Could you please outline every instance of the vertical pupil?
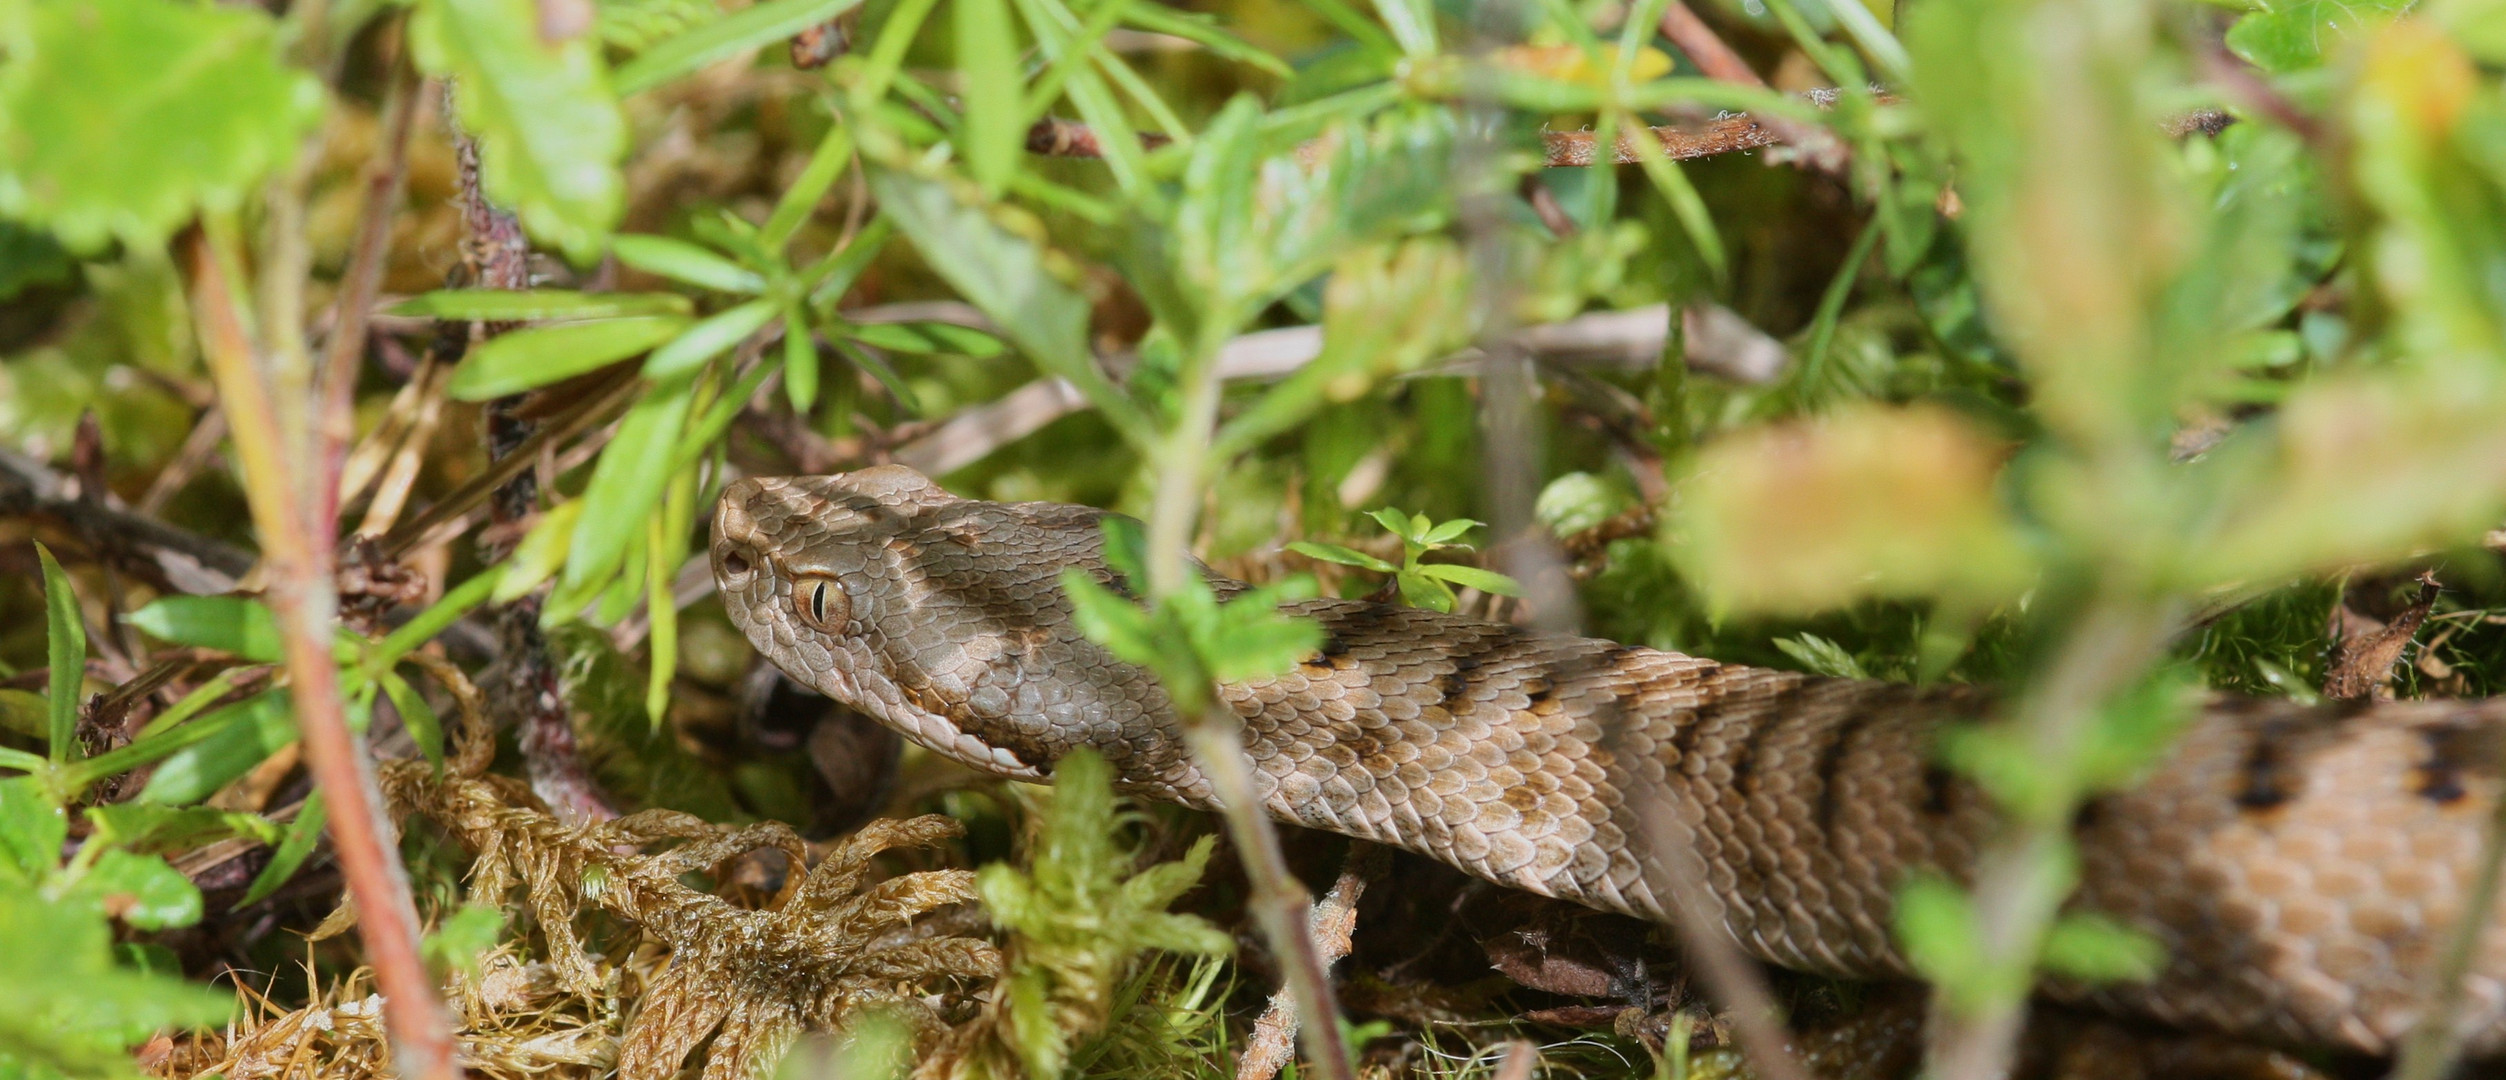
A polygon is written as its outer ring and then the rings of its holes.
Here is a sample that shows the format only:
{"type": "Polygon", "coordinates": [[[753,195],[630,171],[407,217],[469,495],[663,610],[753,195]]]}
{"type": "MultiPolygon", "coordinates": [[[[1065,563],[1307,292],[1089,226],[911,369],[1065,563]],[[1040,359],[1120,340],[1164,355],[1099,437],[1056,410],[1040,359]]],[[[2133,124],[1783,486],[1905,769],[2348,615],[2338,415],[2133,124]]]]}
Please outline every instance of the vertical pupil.
{"type": "Polygon", "coordinates": [[[827,585],[823,581],[815,584],[812,592],[811,605],[813,621],[823,624],[826,619],[826,597],[827,585]]]}

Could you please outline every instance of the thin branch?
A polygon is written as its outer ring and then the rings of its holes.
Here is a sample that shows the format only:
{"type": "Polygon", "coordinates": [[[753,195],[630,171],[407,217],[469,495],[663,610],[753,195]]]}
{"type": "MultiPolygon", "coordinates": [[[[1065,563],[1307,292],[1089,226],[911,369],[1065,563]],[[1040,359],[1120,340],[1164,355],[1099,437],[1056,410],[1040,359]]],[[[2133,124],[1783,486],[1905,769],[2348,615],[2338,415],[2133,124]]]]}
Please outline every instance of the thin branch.
{"type": "Polygon", "coordinates": [[[269,602],[279,620],[305,760],[331,808],[329,830],[351,901],[360,913],[359,928],[368,961],[375,970],[401,1075],[425,1080],[456,1080],[460,1075],[450,1021],[419,954],[416,913],[404,871],[386,834],[380,796],[358,737],[348,729],[332,648],[334,617],[332,522],[309,505],[306,469],[315,459],[303,453],[310,402],[276,402],[246,332],[220,255],[209,238],[196,229],[184,241],[192,282],[194,315],[203,351],[230,419],[255,526],[264,541],[269,602]]]}
{"type": "MultiPolygon", "coordinates": [[[[1326,971],[1352,951],[1358,903],[1368,885],[1384,873],[1390,851],[1374,843],[1352,839],[1344,857],[1342,870],[1323,900],[1313,908],[1308,928],[1321,966],[1326,971]]],[[[1273,994],[1237,1064],[1236,1080],[1273,1080],[1288,1063],[1299,1026],[1294,997],[1284,988],[1273,994]]]]}
{"type": "Polygon", "coordinates": [[[82,500],[66,493],[64,478],[38,460],[0,447],[0,516],[40,515],[53,518],[90,535],[110,536],[153,561],[168,583],[189,594],[211,594],[232,591],[257,560],[251,552],[171,526],[148,515],[121,508],[109,494],[101,503],[82,500]]]}
{"type": "Polygon", "coordinates": [[[1698,823],[1683,819],[1668,802],[1656,801],[1644,807],[1640,820],[1653,858],[1645,870],[1648,883],[1665,897],[1687,968],[1699,976],[1712,998],[1730,1014],[1741,1049],[1753,1074],[1767,1080],[1810,1080],[1810,1075],[1791,1050],[1782,1017],[1761,970],[1746,957],[1724,929],[1719,904],[1699,885],[1708,878],[1692,839],[1698,823]]]}
{"type": "Polygon", "coordinates": [[[1767,85],[1761,77],[1681,0],[1672,0],[1664,10],[1660,20],[1660,32],[1709,77],[1722,82],[1759,87],[1767,85]]]}
{"type": "MultiPolygon", "coordinates": [[[[389,83],[384,100],[382,153],[368,164],[363,179],[365,193],[350,258],[341,276],[330,319],[331,329],[317,385],[322,404],[320,435],[328,445],[345,448],[354,438],[354,391],[367,340],[368,322],[381,282],[390,245],[391,229],[401,198],[421,89],[419,77],[401,44],[399,23],[394,22],[383,31],[391,57],[389,83]]],[[[325,461],[326,472],[337,472],[339,461],[325,461]]],[[[331,499],[338,498],[334,485],[325,487],[331,499]]]]}

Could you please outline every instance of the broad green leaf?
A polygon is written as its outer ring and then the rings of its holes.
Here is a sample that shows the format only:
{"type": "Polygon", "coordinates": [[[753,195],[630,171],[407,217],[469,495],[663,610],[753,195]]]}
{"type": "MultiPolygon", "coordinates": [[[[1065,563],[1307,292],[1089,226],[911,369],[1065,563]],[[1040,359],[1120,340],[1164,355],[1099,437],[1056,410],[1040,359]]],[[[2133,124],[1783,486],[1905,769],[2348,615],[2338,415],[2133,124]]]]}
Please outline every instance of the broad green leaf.
{"type": "Polygon", "coordinates": [[[1521,596],[1521,585],[1509,576],[1495,571],[1463,565],[1437,563],[1420,565],[1417,570],[1419,574],[1445,582],[1470,588],[1495,595],[1521,596]]]}
{"type": "Polygon", "coordinates": [[[203,913],[202,897],[196,885],[160,857],[117,849],[104,852],[78,881],[75,892],[99,903],[105,912],[136,929],[149,930],[192,925],[203,913]]]}
{"type": "Polygon", "coordinates": [[[631,234],[617,237],[612,247],[619,260],[629,266],[687,284],[726,293],[753,294],[765,288],[765,280],[755,272],[715,252],[688,242],[662,236],[631,234]]]}
{"type": "Polygon", "coordinates": [[[214,1025],[226,1021],[236,1009],[235,995],[132,969],[117,962],[110,928],[91,903],[62,903],[32,891],[0,886],[0,940],[10,944],[0,951],[0,1044],[21,1060],[28,1056],[86,1076],[128,1076],[134,1071],[129,1049],[162,1028],[214,1025]]]}
{"type": "Polygon", "coordinates": [[[1396,565],[1371,555],[1341,546],[1314,542],[1296,541],[1286,545],[1288,549],[1320,561],[1359,567],[1382,573],[1392,573],[1399,569],[1396,565]]]}
{"type": "Polygon", "coordinates": [[[196,596],[179,595],[162,597],[128,616],[127,621],[144,632],[165,642],[218,650],[259,662],[277,662],[283,658],[283,641],[274,614],[259,602],[237,596],[196,596]]]}
{"type": "Polygon", "coordinates": [[[1065,378],[1136,444],[1151,441],[1149,424],[1137,406],[1098,369],[1086,335],[1089,310],[1086,299],[1047,268],[1048,250],[1037,240],[1041,230],[1026,220],[1016,232],[981,209],[962,200],[942,181],[884,168],[871,169],[871,186],[887,215],[906,233],[932,268],[986,315],[1045,372],[1065,378]]]}
{"type": "Polygon", "coordinates": [[[318,844],[327,821],[327,809],[322,794],[317,790],[308,796],[276,848],[269,863],[254,880],[237,906],[248,906],[268,897],[293,877],[318,844]]]}
{"type": "Polygon", "coordinates": [[[958,355],[985,360],[1003,351],[1003,342],[987,333],[955,324],[932,322],[904,322],[900,323],[858,323],[848,325],[843,331],[846,337],[893,352],[958,355]]]}
{"type": "Polygon", "coordinates": [[[1462,518],[1444,522],[1429,529],[1420,537],[1421,542],[1430,546],[1439,546],[1447,544],[1472,529],[1486,524],[1473,519],[1462,518]]]}
{"type": "Polygon", "coordinates": [[[635,94],[745,51],[785,40],[857,6],[861,0],[769,0],[704,24],[653,46],[616,71],[615,82],[619,95],[635,94]]]}
{"type": "Polygon", "coordinates": [[[2235,54],[2267,72],[2286,73],[2320,66],[2343,41],[2387,22],[2412,6],[2413,0],[2283,0],[2241,15],[2225,34],[2225,43],[2235,54]]]}
{"type": "Polygon", "coordinates": [[[692,313],[693,305],[686,297],[673,293],[588,293],[554,290],[448,289],[421,294],[390,307],[391,315],[461,320],[510,322],[605,319],[650,315],[683,315],[692,313]]]}
{"type": "Polygon", "coordinates": [[[49,796],[41,776],[0,779],[0,893],[7,893],[6,882],[31,883],[45,878],[58,867],[68,828],[67,815],[49,796]]]}
{"type": "Polygon", "coordinates": [[[230,210],[245,204],[264,175],[295,158],[324,105],[321,83],[281,62],[282,42],[272,18],[256,7],[171,3],[164,0],[85,0],[14,7],[6,61],[0,61],[0,215],[51,229],[72,250],[92,254],[117,238],[134,250],[154,250],[203,208],[230,210]]]}
{"type": "Polygon", "coordinates": [[[646,378],[659,379],[688,373],[738,344],[773,319],[778,310],[774,300],[760,299],[747,302],[705,318],[653,351],[646,361],[643,371],[646,378]]]}
{"type": "Polygon", "coordinates": [[[287,689],[272,689],[203,717],[184,729],[194,742],[170,756],[153,773],[137,799],[167,805],[187,805],[197,803],[294,741],[298,736],[287,689]]]}
{"type": "Polygon", "coordinates": [[[1387,507],[1368,512],[1368,516],[1389,532],[1408,541],[1415,539],[1411,525],[1409,516],[1395,508],[1387,507]]]}
{"type": "Polygon", "coordinates": [[[1016,25],[1007,0],[955,0],[953,15],[962,116],[957,142],[970,173],[995,198],[1003,191],[1024,154],[1026,120],[1022,101],[1016,25]]]}
{"type": "Polygon", "coordinates": [[[82,702],[87,648],[85,629],[76,594],[67,577],[46,546],[36,543],[44,589],[47,627],[48,685],[48,754],[55,763],[69,761],[77,754],[76,723],[82,702]]]}
{"type": "Polygon", "coordinates": [[[1401,600],[1405,605],[1441,612],[1452,612],[1457,598],[1449,587],[1432,577],[1411,571],[1405,571],[1396,575],[1395,581],[1401,600]]]}
{"type": "MultiPolygon", "coordinates": [[[[559,591],[570,594],[609,581],[626,556],[630,542],[643,534],[645,520],[659,500],[670,473],[672,454],[691,407],[693,380],[681,379],[656,384],[627,412],[610,444],[600,456],[584,493],[580,522],[573,531],[559,591]]],[[[551,618],[570,618],[574,613],[551,606],[551,618]]]]}
{"type": "Polygon", "coordinates": [[[446,392],[457,400],[482,401],[517,393],[605,367],[668,341],[690,328],[685,316],[644,316],[520,329],[492,339],[474,349],[453,373],[446,392]]]}
{"type": "Polygon", "coordinates": [[[619,169],[627,148],[626,123],[608,84],[597,41],[586,35],[553,44],[541,38],[534,0],[418,0],[408,23],[410,45],[422,71],[454,81],[452,99],[464,128],[478,140],[486,194],[516,212],[530,233],[563,249],[577,263],[593,259],[622,214],[624,185],[619,169]]]}

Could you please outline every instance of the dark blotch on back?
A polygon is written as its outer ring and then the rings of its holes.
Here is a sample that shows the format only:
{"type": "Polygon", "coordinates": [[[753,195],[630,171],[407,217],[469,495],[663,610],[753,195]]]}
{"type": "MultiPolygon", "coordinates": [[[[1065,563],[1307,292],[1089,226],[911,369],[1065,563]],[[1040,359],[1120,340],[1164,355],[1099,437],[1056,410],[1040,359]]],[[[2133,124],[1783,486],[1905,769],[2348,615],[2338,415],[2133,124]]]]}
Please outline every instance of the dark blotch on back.
{"type": "Polygon", "coordinates": [[[2247,811],[2262,812],[2274,809],[2294,799],[2302,790],[2304,778],[2291,759],[2289,743],[2298,730],[2296,725],[2277,721],[2260,724],[2254,731],[2254,740],[2245,757],[2235,802],[2247,811]]]}
{"type": "Polygon", "coordinates": [[[2454,723],[2443,723],[2419,729],[2419,733],[2428,745],[2429,758],[2418,767],[2416,794],[2438,804],[2453,804],[2469,794],[2462,782],[2462,773],[2495,755],[2481,753],[2483,741],[2472,727],[2454,723]]]}

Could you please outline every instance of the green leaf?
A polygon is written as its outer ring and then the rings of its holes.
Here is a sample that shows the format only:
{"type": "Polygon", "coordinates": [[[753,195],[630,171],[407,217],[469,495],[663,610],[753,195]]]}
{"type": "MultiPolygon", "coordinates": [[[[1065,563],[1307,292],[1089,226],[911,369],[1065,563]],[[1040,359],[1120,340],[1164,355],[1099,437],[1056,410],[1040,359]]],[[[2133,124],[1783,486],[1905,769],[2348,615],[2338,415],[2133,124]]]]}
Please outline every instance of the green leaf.
{"type": "Polygon", "coordinates": [[[970,173],[991,195],[999,196],[1023,156],[1026,123],[1022,102],[1016,23],[1006,0],[956,0],[953,15],[962,116],[957,142],[970,173]]]}
{"type": "Polygon", "coordinates": [[[505,923],[502,909],[480,904],[465,904],[421,941],[421,953],[431,966],[476,976],[480,959],[496,947],[505,923]]]}
{"type": "Polygon", "coordinates": [[[2050,973],[2087,982],[2145,982],[2154,978],[2165,968],[2168,958],[2165,946],[2152,936],[2097,912],[2079,912],[2062,915],[2048,932],[2043,945],[2042,964],[2050,973]]]}
{"type": "Polygon", "coordinates": [[[1431,547],[1442,546],[1459,537],[1473,528],[1483,526],[1485,522],[1464,518],[1437,524],[1425,531],[1420,538],[1422,543],[1431,547]]]}
{"type": "Polygon", "coordinates": [[[765,280],[758,273],[706,248],[681,240],[653,235],[632,234],[616,237],[612,249],[620,261],[632,267],[688,284],[721,292],[752,295],[765,289],[765,280]]]}
{"type": "Polygon", "coordinates": [[[687,373],[740,343],[772,319],[778,310],[774,300],[752,300],[703,319],[672,340],[653,350],[642,370],[646,378],[659,379],[687,373]]]}
{"type": "Polygon", "coordinates": [[[453,373],[446,392],[457,400],[482,401],[517,393],[605,367],[667,342],[688,329],[690,320],[683,316],[645,316],[521,329],[496,337],[475,348],[453,373]]]}
{"type": "Polygon", "coordinates": [[[499,604],[509,603],[539,587],[557,573],[571,547],[572,538],[584,506],[583,500],[577,499],[560,503],[542,512],[540,519],[515,548],[506,573],[496,587],[492,600],[499,604]]]}
{"type": "Polygon", "coordinates": [[[170,643],[217,650],[258,662],[277,662],[283,658],[283,640],[273,612],[259,602],[236,596],[197,596],[178,595],[163,597],[126,617],[126,621],[149,635],[170,643]]]}
{"type": "Polygon", "coordinates": [[[117,849],[104,852],[78,881],[75,892],[100,903],[104,910],[135,929],[149,930],[196,924],[203,912],[202,897],[196,885],[160,857],[117,849]]]}
{"type": "Polygon", "coordinates": [[[153,773],[137,799],[167,805],[187,805],[198,802],[295,741],[298,735],[287,690],[277,687],[205,716],[183,729],[194,742],[168,757],[153,773]]]}
{"type": "Polygon", "coordinates": [[[42,777],[30,776],[0,780],[0,884],[9,881],[32,883],[49,876],[59,865],[62,846],[67,838],[68,820],[64,811],[49,796],[42,777]]]}
{"type": "Polygon", "coordinates": [[[820,360],[813,335],[806,323],[801,309],[796,305],[784,309],[785,388],[796,414],[806,417],[814,404],[818,393],[820,360]]]}
{"type": "Polygon", "coordinates": [[[135,251],[154,250],[203,208],[232,210],[250,200],[261,177],[295,158],[324,105],[320,82],[283,64],[277,24],[260,8],[141,0],[88,0],[12,7],[5,62],[0,62],[0,215],[51,229],[74,252],[95,253],[116,238],[135,251]]]}
{"type": "Polygon", "coordinates": [[[273,853],[271,860],[256,877],[236,906],[246,907],[265,899],[290,880],[317,846],[327,821],[327,808],[321,793],[317,790],[308,796],[273,853]]]}
{"type": "Polygon", "coordinates": [[[426,759],[440,769],[444,763],[444,737],[440,720],[421,694],[396,672],[384,671],[377,676],[377,681],[399,715],[405,728],[426,759]]]}
{"type": "Polygon", "coordinates": [[[1449,583],[1479,590],[1484,593],[1506,596],[1521,596],[1521,585],[1508,575],[1480,568],[1455,564],[1435,563],[1419,565],[1415,573],[1449,583]]]}
{"type": "Polygon", "coordinates": [[[185,850],[234,836],[252,837],[266,843],[277,840],[279,829],[258,814],[202,808],[180,808],[142,802],[128,802],[91,807],[83,812],[94,827],[90,842],[97,842],[143,854],[185,850]]]}
{"type": "Polygon", "coordinates": [[[852,340],[839,339],[834,342],[835,348],[862,369],[870,373],[889,393],[903,412],[911,416],[920,416],[923,410],[917,396],[899,373],[882,356],[852,340]]]}
{"type": "Polygon", "coordinates": [[[47,628],[47,652],[49,668],[47,741],[49,758],[56,763],[68,761],[76,754],[76,724],[83,694],[87,641],[78,599],[66,575],[46,546],[36,542],[44,588],[47,628]]]}
{"type": "Polygon", "coordinates": [[[1140,409],[1098,369],[1087,339],[1088,305],[1086,299],[1047,269],[1047,249],[1036,239],[1041,229],[1014,232],[978,208],[959,199],[944,182],[881,167],[870,171],[871,186],[889,217],[905,232],[935,271],[987,316],[1044,371],[1069,381],[1135,444],[1151,442],[1151,427],[1140,409]]]}
{"type": "Polygon", "coordinates": [[[1820,636],[1804,633],[1797,637],[1773,639],[1773,643],[1779,650],[1801,664],[1804,670],[1812,674],[1834,678],[1867,679],[1871,678],[1857,658],[1838,644],[1820,636]]]}
{"type": "Polygon", "coordinates": [[[597,41],[587,35],[552,44],[540,37],[534,0],[419,0],[408,23],[408,36],[418,64],[426,73],[455,82],[452,98],[462,124],[479,142],[485,192],[500,204],[513,207],[529,232],[563,249],[578,264],[594,258],[623,211],[623,180],[618,167],[628,147],[626,122],[607,83],[597,41]]]}
{"type": "Polygon", "coordinates": [[[837,115],[800,175],[783,193],[759,233],[759,244],[768,250],[779,253],[807,219],[852,159],[854,149],[850,130],[837,115]]]}
{"type": "Polygon", "coordinates": [[[49,700],[46,696],[12,688],[0,688],[0,729],[38,739],[47,737],[49,729],[49,700]]]}
{"type": "Polygon", "coordinates": [[[388,311],[395,316],[477,321],[513,322],[603,319],[651,315],[684,315],[692,313],[693,305],[686,297],[673,293],[588,293],[554,290],[448,289],[425,293],[392,306],[388,311]]]}
{"type": "Polygon", "coordinates": [[[1320,561],[1359,567],[1382,573],[1394,573],[1400,568],[1394,564],[1368,554],[1337,545],[1300,541],[1286,544],[1288,549],[1320,561]]]}
{"type": "Polygon", "coordinates": [[[438,600],[389,633],[369,650],[363,650],[363,662],[369,670],[387,668],[449,627],[472,609],[487,601],[501,590],[504,578],[512,571],[506,566],[492,566],[446,590],[438,600]]]}
{"type": "Polygon", "coordinates": [[[1367,515],[1387,531],[1407,542],[1416,540],[1411,524],[1410,516],[1395,508],[1385,507],[1373,511],[1369,511],[1367,515]]]}
{"type": "Polygon", "coordinates": [[[615,80],[619,95],[635,94],[739,53],[790,38],[811,27],[827,21],[858,5],[861,0],[770,0],[707,23],[654,46],[617,70],[615,80]]]}
{"type": "Polygon", "coordinates": [[[1395,579],[1402,602],[1407,605],[1439,612],[1452,612],[1457,598],[1451,589],[1439,580],[1417,572],[1406,570],[1397,574],[1395,579]]]}
{"type": "Polygon", "coordinates": [[[904,322],[900,323],[857,323],[848,325],[844,331],[845,336],[872,346],[894,352],[957,355],[978,359],[986,359],[1001,353],[1005,347],[998,338],[979,330],[953,324],[936,322],[904,322]]]}
{"type": "MultiPolygon", "coordinates": [[[[30,1057],[83,1076],[128,1076],[134,1069],[128,1049],[162,1028],[212,1025],[224,1022],[236,1008],[234,994],[130,969],[117,962],[109,927],[91,903],[60,903],[35,892],[0,887],[0,939],[11,947],[0,950],[0,1041],[18,1061],[30,1057]]],[[[38,1070],[36,1076],[59,1075],[38,1070]]]]}
{"type": "MultiPolygon", "coordinates": [[[[643,534],[645,520],[659,500],[669,478],[672,454],[691,407],[693,380],[681,379],[655,385],[627,412],[607,449],[601,454],[585,490],[581,520],[572,535],[559,591],[572,595],[609,581],[624,559],[630,542],[643,534]]],[[[551,618],[570,618],[574,613],[551,606],[551,618]]]]}
{"type": "Polygon", "coordinates": [[[2343,40],[2383,24],[2412,6],[2413,0],[2286,0],[2240,16],[2225,34],[2225,45],[2238,56],[2269,72],[2284,73],[2319,67],[2343,40]]]}
{"type": "Polygon", "coordinates": [[[1135,603],[1105,587],[1080,569],[1065,569],[1060,576],[1061,585],[1072,602],[1074,620],[1086,636],[1104,646],[1117,657],[1135,662],[1158,653],[1158,644],[1152,633],[1148,614],[1135,603]]]}

